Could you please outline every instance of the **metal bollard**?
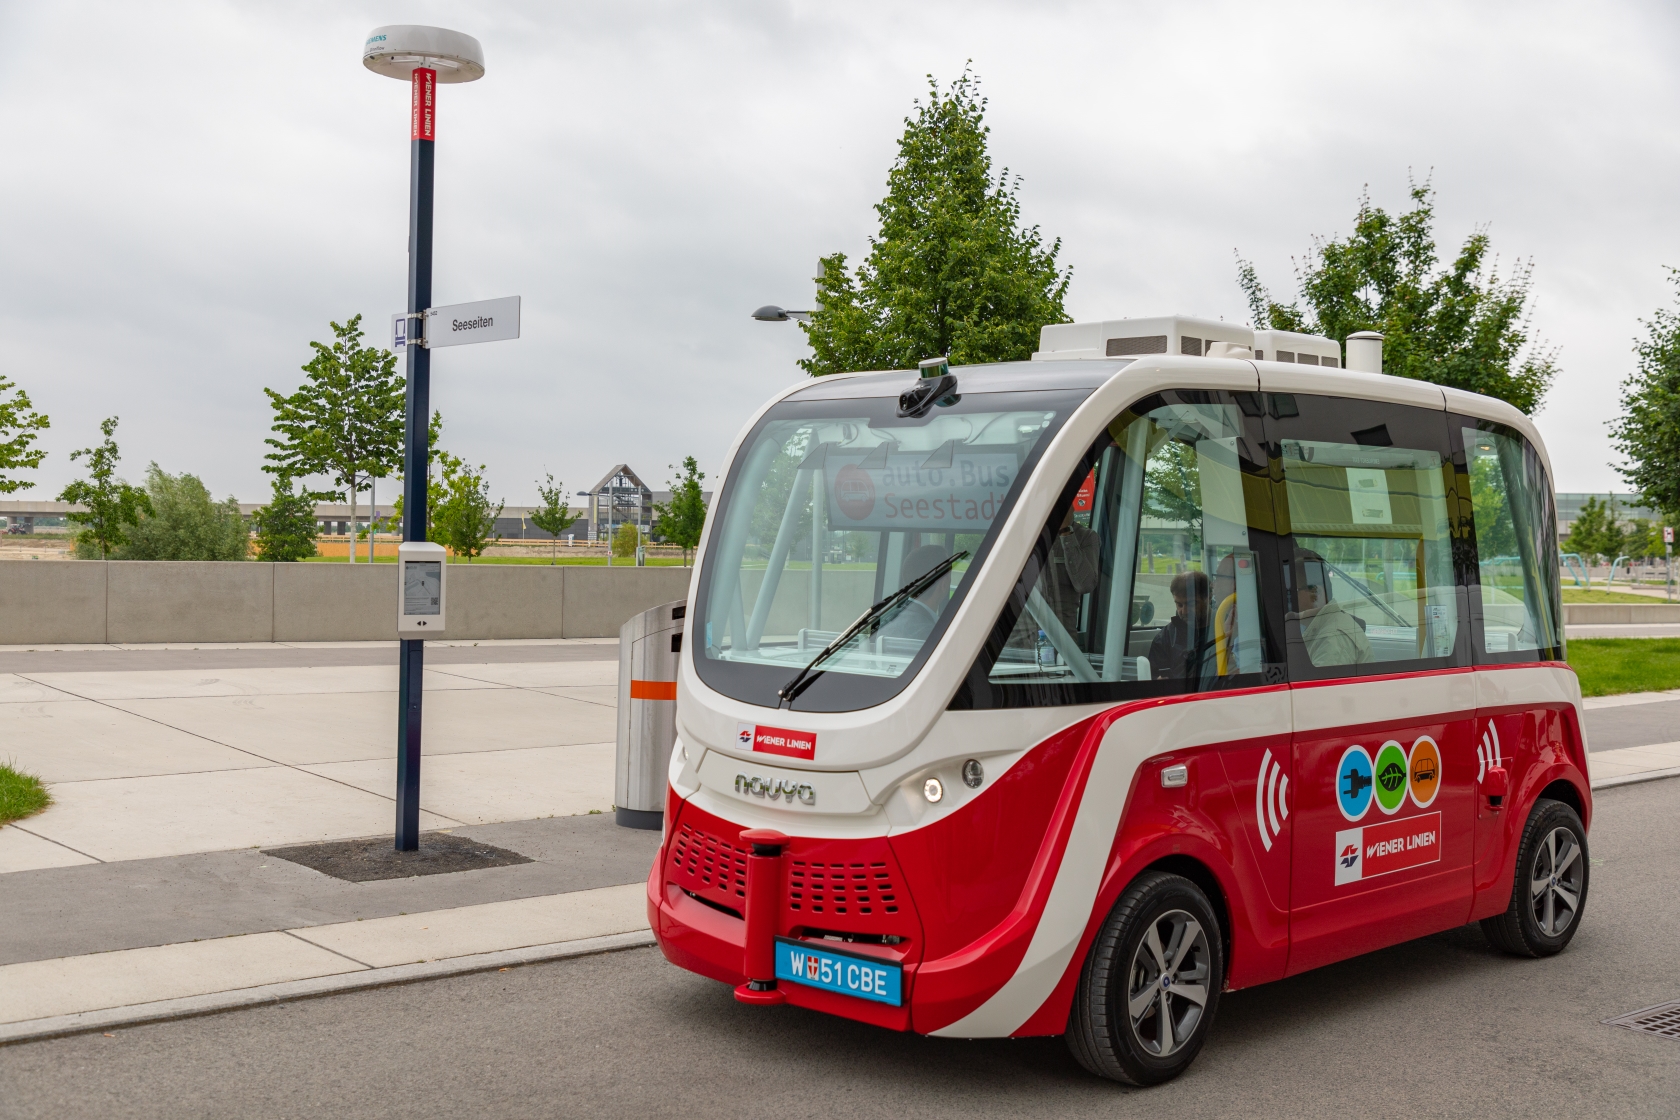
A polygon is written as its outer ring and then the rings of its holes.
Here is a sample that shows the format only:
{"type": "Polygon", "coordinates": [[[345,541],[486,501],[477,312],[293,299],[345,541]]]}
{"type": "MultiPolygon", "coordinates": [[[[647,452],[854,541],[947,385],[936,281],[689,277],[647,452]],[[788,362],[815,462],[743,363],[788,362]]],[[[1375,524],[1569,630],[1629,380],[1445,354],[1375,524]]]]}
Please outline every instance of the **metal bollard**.
{"type": "Polygon", "coordinates": [[[686,603],[678,600],[641,613],[625,623],[620,632],[619,694],[614,805],[617,825],[652,830],[662,829],[669,763],[676,738],[675,703],[686,603]]]}
{"type": "Polygon", "coordinates": [[[772,829],[751,829],[740,832],[740,842],[752,846],[747,865],[743,969],[748,981],[735,989],[735,997],[741,1002],[763,1005],[784,1003],[786,997],[778,988],[775,976],[775,940],[785,888],[785,852],[790,839],[784,834],[772,829]]]}

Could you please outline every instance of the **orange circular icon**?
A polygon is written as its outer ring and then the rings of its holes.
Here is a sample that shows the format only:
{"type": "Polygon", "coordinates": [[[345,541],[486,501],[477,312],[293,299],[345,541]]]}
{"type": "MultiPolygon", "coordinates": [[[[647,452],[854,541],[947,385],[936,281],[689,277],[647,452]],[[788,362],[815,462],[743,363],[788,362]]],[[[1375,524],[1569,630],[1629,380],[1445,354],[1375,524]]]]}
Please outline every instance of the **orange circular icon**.
{"type": "Polygon", "coordinates": [[[1431,804],[1440,790],[1441,762],[1439,748],[1435,741],[1428,736],[1420,736],[1411,748],[1408,767],[1410,796],[1416,805],[1422,809],[1431,804]]]}

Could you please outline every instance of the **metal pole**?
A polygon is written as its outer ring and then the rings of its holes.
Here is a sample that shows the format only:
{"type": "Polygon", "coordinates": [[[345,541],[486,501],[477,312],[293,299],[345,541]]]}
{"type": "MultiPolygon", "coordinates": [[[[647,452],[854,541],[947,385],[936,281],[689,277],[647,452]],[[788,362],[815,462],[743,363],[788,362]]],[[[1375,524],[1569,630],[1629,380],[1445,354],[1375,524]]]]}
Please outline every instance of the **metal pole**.
{"type": "MultiPolygon", "coordinates": [[[[413,116],[411,134],[411,176],[407,312],[422,315],[431,306],[436,74],[433,70],[418,67],[413,74],[413,116]]],[[[395,842],[397,851],[416,851],[419,846],[419,819],[424,639],[402,639],[399,644],[399,708],[395,842]]],[[[405,408],[404,505],[403,540],[413,542],[426,541],[428,520],[427,493],[429,446],[429,348],[412,342],[408,345],[405,408]]]]}

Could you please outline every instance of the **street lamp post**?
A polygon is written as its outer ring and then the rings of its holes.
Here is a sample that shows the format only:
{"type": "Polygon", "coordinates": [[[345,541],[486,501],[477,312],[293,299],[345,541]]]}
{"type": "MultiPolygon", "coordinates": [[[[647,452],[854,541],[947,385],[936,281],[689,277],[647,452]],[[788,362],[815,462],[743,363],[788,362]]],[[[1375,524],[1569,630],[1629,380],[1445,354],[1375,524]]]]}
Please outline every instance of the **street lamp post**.
{"type": "MultiPolygon", "coordinates": [[[[437,85],[474,81],[484,75],[483,50],[474,37],[441,28],[410,25],[377,27],[364,41],[364,66],[376,73],[411,82],[411,166],[407,317],[423,319],[432,302],[433,192],[437,85]]],[[[400,851],[418,850],[424,639],[402,639],[399,643],[399,717],[395,848],[400,851]]],[[[422,343],[408,345],[405,429],[403,540],[410,542],[426,541],[428,520],[427,487],[430,353],[423,332],[405,332],[422,343]]]]}

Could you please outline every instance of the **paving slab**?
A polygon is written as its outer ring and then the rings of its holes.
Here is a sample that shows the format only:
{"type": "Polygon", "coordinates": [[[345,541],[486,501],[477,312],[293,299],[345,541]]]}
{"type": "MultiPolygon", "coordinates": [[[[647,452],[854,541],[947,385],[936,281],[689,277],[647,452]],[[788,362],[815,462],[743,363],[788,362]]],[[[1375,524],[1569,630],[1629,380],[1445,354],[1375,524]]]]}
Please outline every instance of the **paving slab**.
{"type": "MultiPolygon", "coordinates": [[[[396,692],[398,685],[397,666],[325,666],[198,670],[169,669],[157,670],[28,673],[30,680],[86,699],[111,700],[204,696],[274,695],[312,693],[396,692]]],[[[481,688],[492,685],[464,676],[426,671],[426,690],[481,688]]]]}
{"type": "Polygon", "coordinates": [[[618,689],[616,683],[610,685],[553,687],[542,687],[531,690],[609,707],[616,711],[618,696],[618,689]]]}
{"type": "Polygon", "coordinates": [[[13,704],[3,709],[5,732],[0,744],[0,760],[8,759],[48,783],[58,783],[269,766],[267,760],[105,704],[83,700],[66,700],[61,702],[13,704]]]}
{"type": "Polygon", "coordinates": [[[1594,782],[1636,774],[1669,770],[1680,766],[1680,741],[1592,753],[1590,759],[1591,777],[1594,782]]]}
{"type": "Polygon", "coordinates": [[[282,932],[274,932],[0,966],[0,1022],[12,1022],[356,971],[365,967],[331,951],[282,932]]]}
{"type": "Polygon", "coordinates": [[[1592,709],[1583,713],[1583,723],[1589,749],[1595,753],[1610,750],[1668,742],[1680,737],[1680,697],[1663,701],[1592,709]]]}
{"type": "MultiPolygon", "coordinates": [[[[421,835],[422,848],[434,834],[462,836],[520,853],[533,862],[443,875],[352,883],[249,849],[100,864],[78,857],[89,865],[17,872],[0,881],[0,964],[382,917],[644,881],[657,851],[660,832],[618,827],[610,814],[550,818],[466,827],[421,835]]],[[[0,829],[0,858],[6,851],[14,828],[0,829]]],[[[385,844],[392,841],[389,823],[380,835],[385,844]]]]}
{"type": "MultiPolygon", "coordinates": [[[[610,811],[614,794],[616,744],[606,743],[427,756],[422,763],[421,807],[462,823],[482,823],[610,811]]],[[[386,759],[307,766],[306,771],[373,792],[395,790],[396,760],[386,759]]]]}
{"type": "Polygon", "coordinates": [[[460,679],[516,688],[536,688],[616,685],[618,678],[616,654],[614,660],[493,664],[459,664],[446,666],[438,671],[460,679]]]}
{"type": "MultiPolygon", "coordinates": [[[[99,863],[95,859],[33,834],[23,827],[13,824],[0,827],[0,874],[94,864],[99,863]]],[[[0,914],[6,913],[15,904],[10,895],[8,879],[7,906],[0,908],[0,914]]]]}
{"type": "MultiPolygon", "coordinates": [[[[290,766],[391,757],[395,752],[397,703],[395,692],[222,696],[110,701],[112,706],[290,766]]],[[[603,711],[599,704],[527,690],[485,687],[441,690],[426,695],[424,706],[424,751],[433,755],[594,742],[616,737],[616,707],[603,711]]]]}
{"type": "MultiPolygon", "coordinates": [[[[265,767],[136,778],[57,783],[51,788],[56,803],[27,823],[30,831],[104,861],[124,860],[372,835],[394,827],[394,765],[392,781],[378,794],[290,767],[265,767]]],[[[421,828],[447,827],[461,822],[422,811],[421,828]]]]}
{"type": "MultiPolygon", "coordinates": [[[[0,646],[0,672],[114,671],[152,669],[206,668],[210,669],[345,665],[391,665],[396,663],[396,642],[362,643],[278,643],[221,645],[207,644],[134,647],[112,646],[0,646]]],[[[562,639],[471,643],[427,642],[427,665],[516,661],[617,660],[616,639],[562,639]]]]}
{"type": "Polygon", "coordinates": [[[385,967],[647,929],[645,886],[641,882],[610,887],[408,915],[293,930],[294,936],[374,967],[385,967]]]}
{"type": "Polygon", "coordinates": [[[11,673],[0,673],[0,704],[38,703],[52,701],[72,701],[78,699],[74,695],[39,683],[11,673]]]}

